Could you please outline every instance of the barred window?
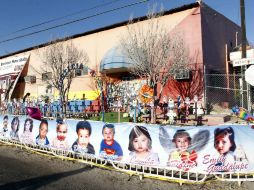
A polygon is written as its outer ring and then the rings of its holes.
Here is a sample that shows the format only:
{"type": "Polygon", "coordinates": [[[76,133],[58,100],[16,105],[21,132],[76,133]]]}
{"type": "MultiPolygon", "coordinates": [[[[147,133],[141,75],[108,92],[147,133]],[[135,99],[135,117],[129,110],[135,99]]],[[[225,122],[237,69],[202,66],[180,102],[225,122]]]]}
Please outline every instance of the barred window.
{"type": "Polygon", "coordinates": [[[186,69],[179,69],[177,73],[174,75],[174,79],[178,80],[189,79],[190,79],[190,70],[186,69]]]}
{"type": "Polygon", "coordinates": [[[46,73],[42,73],[42,81],[46,81],[52,79],[52,72],[44,72],[46,73]]]}

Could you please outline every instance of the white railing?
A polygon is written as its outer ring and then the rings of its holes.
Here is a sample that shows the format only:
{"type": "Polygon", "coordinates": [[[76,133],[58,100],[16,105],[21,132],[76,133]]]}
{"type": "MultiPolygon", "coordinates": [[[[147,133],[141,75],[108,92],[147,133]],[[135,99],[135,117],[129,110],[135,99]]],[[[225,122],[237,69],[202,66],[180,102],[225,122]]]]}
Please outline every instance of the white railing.
{"type": "Polygon", "coordinates": [[[0,137],[0,143],[7,144],[26,149],[34,152],[35,153],[56,157],[63,160],[75,160],[75,161],[91,165],[91,166],[95,166],[112,170],[115,170],[126,173],[130,175],[138,175],[141,181],[145,177],[154,178],[163,180],[174,181],[180,183],[180,184],[185,183],[203,183],[215,177],[218,181],[225,181],[238,182],[239,186],[244,181],[254,181],[254,173],[238,173],[226,172],[222,173],[210,174],[198,172],[185,171],[173,168],[156,167],[152,166],[138,165],[116,161],[106,160],[95,156],[90,154],[80,154],[69,151],[60,150],[46,147],[42,147],[34,144],[33,145],[29,144],[25,144],[18,141],[7,139],[9,138],[0,137]]]}

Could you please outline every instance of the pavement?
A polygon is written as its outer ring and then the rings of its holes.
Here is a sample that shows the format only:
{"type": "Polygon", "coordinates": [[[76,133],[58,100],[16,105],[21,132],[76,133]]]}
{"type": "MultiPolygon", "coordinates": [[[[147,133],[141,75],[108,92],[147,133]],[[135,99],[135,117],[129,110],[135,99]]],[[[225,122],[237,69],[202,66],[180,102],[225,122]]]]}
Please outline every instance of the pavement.
{"type": "Polygon", "coordinates": [[[214,125],[218,125],[226,123],[235,123],[236,120],[235,119],[233,116],[222,114],[214,114],[212,115],[205,115],[203,118],[208,120],[206,124],[207,125],[211,126],[214,125]]]}

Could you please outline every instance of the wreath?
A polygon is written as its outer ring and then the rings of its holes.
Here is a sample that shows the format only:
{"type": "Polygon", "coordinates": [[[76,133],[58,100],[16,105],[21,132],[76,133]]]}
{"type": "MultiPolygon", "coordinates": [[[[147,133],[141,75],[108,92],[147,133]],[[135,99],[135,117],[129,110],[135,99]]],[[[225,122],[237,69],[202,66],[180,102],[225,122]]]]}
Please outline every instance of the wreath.
{"type": "Polygon", "coordinates": [[[147,85],[143,85],[140,90],[139,93],[139,97],[141,102],[144,103],[150,103],[152,101],[153,93],[153,89],[147,85]]]}

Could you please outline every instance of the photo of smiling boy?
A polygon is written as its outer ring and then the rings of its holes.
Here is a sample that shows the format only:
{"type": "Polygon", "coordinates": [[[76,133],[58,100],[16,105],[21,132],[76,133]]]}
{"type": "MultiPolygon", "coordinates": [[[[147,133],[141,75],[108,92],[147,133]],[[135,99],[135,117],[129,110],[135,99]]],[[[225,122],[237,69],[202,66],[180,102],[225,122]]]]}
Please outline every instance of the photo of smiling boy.
{"type": "Polygon", "coordinates": [[[67,126],[65,122],[61,121],[57,123],[57,129],[56,127],[57,137],[54,138],[52,142],[51,147],[54,148],[64,150],[68,150],[69,148],[68,142],[66,137],[67,135],[67,126]]]}
{"type": "Polygon", "coordinates": [[[48,131],[48,121],[44,119],[43,119],[40,124],[39,127],[39,134],[36,138],[36,144],[43,147],[48,147],[49,145],[49,141],[46,135],[47,135],[48,131]]]}
{"type": "Polygon", "coordinates": [[[76,126],[76,130],[78,137],[78,139],[73,143],[72,148],[73,151],[78,153],[85,154],[85,153],[90,154],[95,154],[95,151],[93,145],[89,143],[90,138],[92,130],[91,127],[90,123],[87,121],[79,121],[76,126]]]}
{"type": "Polygon", "coordinates": [[[102,133],[102,134],[104,138],[101,142],[100,147],[100,157],[104,158],[105,159],[116,160],[120,161],[121,160],[123,156],[123,152],[121,147],[119,143],[115,140],[114,141],[115,129],[113,124],[106,124],[103,126],[102,133]]]}

